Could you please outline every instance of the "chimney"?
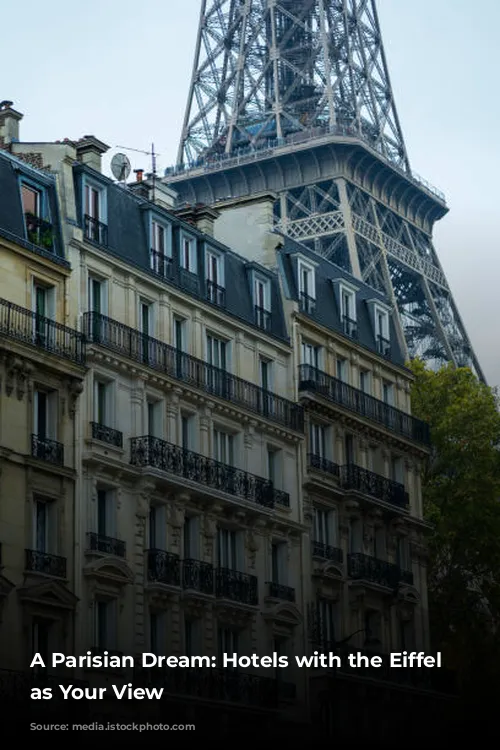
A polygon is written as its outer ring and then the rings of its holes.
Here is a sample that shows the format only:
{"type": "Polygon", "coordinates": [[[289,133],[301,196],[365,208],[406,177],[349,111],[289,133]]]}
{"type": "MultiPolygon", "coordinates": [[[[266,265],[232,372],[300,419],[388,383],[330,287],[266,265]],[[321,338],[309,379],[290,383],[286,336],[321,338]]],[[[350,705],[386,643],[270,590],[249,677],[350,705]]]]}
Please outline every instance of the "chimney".
{"type": "Polygon", "coordinates": [[[13,102],[6,100],[0,102],[0,140],[3,141],[3,145],[8,145],[19,140],[19,123],[23,116],[23,115],[12,108],[13,102]]]}
{"type": "Polygon", "coordinates": [[[77,160],[86,165],[99,172],[101,171],[102,154],[106,153],[109,149],[107,145],[92,135],[87,135],[77,141],[75,145],[77,154],[77,160]]]}
{"type": "Polygon", "coordinates": [[[184,207],[175,211],[176,216],[181,219],[196,226],[198,230],[211,237],[214,237],[214,223],[219,216],[220,212],[204,204],[198,204],[184,207]]]}
{"type": "Polygon", "coordinates": [[[144,171],[143,169],[138,169],[134,170],[134,172],[136,175],[136,182],[139,183],[143,181],[143,177],[144,171]]]}

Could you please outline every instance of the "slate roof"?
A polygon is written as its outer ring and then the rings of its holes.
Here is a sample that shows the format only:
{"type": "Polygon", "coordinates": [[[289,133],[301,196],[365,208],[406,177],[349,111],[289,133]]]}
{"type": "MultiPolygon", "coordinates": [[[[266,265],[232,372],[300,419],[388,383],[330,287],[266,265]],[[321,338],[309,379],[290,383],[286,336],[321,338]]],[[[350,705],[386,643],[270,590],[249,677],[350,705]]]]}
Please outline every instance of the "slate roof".
{"type": "Polygon", "coordinates": [[[100,247],[101,251],[121,259],[154,276],[157,281],[182,288],[185,293],[210,304],[205,298],[204,253],[207,245],[220,252],[225,257],[225,303],[224,312],[255,327],[255,315],[252,285],[252,269],[269,279],[271,296],[271,318],[270,327],[266,333],[285,342],[289,343],[279,284],[278,274],[257,264],[250,262],[213,238],[202,233],[191,224],[181,220],[172,213],[123,187],[85,165],[74,165],[75,192],[77,203],[77,215],[83,223],[82,190],[82,175],[86,174],[105,188],[107,192],[107,216],[108,238],[107,247],[100,247]],[[151,269],[148,231],[149,211],[172,224],[172,274],[170,279],[159,278],[151,269]],[[194,293],[184,286],[179,272],[180,238],[183,230],[197,239],[197,267],[199,279],[199,294],[194,293]]]}
{"type": "MultiPolygon", "coordinates": [[[[333,280],[344,279],[359,290],[356,294],[358,334],[357,343],[373,352],[377,352],[374,327],[372,325],[368,302],[378,300],[388,306],[390,301],[382,294],[359,280],[331,261],[318,255],[305,246],[284,236],[284,246],[279,252],[281,269],[284,277],[284,294],[291,299],[299,301],[297,266],[294,256],[298,254],[316,264],[316,300],[315,311],[310,316],[324,327],[343,335],[341,316],[334,293],[333,280]]],[[[399,344],[392,314],[390,320],[390,354],[387,359],[400,366],[405,366],[405,356],[399,344]]]]}
{"type": "Polygon", "coordinates": [[[27,249],[56,261],[64,265],[69,265],[65,257],[64,245],[61,233],[61,227],[57,201],[56,182],[53,175],[35,168],[10,153],[0,150],[0,234],[7,239],[20,244],[27,249]],[[53,251],[49,251],[29,241],[26,228],[21,197],[20,184],[20,178],[24,178],[44,191],[46,198],[46,212],[42,218],[52,224],[53,251]]]}

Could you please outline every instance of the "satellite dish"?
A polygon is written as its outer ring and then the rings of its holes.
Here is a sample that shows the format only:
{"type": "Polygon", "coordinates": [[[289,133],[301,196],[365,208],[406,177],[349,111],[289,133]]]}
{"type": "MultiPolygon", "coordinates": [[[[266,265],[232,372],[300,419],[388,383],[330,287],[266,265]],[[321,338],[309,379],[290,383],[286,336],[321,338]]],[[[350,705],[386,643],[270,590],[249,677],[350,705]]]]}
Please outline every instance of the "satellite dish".
{"type": "Polygon", "coordinates": [[[111,170],[113,175],[117,181],[122,182],[126,181],[131,171],[131,166],[130,162],[128,158],[125,154],[121,153],[116,153],[113,157],[111,161],[111,170]]]}

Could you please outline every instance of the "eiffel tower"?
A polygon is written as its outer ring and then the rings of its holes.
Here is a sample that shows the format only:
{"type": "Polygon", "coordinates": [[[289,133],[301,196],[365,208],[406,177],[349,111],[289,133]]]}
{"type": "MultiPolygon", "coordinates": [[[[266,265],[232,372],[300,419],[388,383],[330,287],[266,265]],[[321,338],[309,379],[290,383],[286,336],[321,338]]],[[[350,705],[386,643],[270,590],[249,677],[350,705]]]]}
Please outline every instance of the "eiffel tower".
{"type": "Polygon", "coordinates": [[[470,367],[482,381],[483,376],[432,242],[433,225],[448,212],[444,195],[412,171],[395,105],[374,0],[202,0],[194,66],[176,167],[166,171],[166,180],[179,192],[181,201],[213,204],[220,200],[265,192],[275,193],[275,228],[351,272],[356,277],[387,294],[400,322],[399,336],[408,358],[421,357],[433,368],[447,362],[470,367]]]}

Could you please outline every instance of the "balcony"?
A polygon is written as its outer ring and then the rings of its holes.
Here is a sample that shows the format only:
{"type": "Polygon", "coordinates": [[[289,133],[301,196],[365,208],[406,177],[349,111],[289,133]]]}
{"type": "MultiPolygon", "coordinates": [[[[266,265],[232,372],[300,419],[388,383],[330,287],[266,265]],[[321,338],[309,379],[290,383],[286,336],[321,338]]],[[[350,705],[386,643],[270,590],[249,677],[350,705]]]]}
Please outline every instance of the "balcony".
{"type": "Polygon", "coordinates": [[[92,439],[99,440],[112,446],[118,448],[123,448],[123,434],[119,431],[96,422],[91,422],[92,439]]]}
{"type": "Polygon", "coordinates": [[[133,361],[141,363],[172,378],[262,416],[289,429],[303,432],[304,426],[303,410],[301,406],[261,388],[250,382],[237,377],[229,373],[159,341],[98,313],[91,312],[84,315],[84,329],[90,342],[121,355],[133,361]]]}
{"type": "Polygon", "coordinates": [[[84,215],[84,237],[91,242],[104,247],[107,247],[108,243],[108,229],[107,225],[88,215],[84,215]]]}
{"type": "Polygon", "coordinates": [[[367,394],[316,368],[309,365],[299,365],[299,391],[315,393],[349,411],[378,424],[395,433],[413,441],[428,446],[430,445],[430,437],[428,424],[410,415],[405,413],[386,403],[367,394]]]}
{"type": "Polygon", "coordinates": [[[226,289],[218,285],[214,281],[206,280],[206,299],[213,304],[218,306],[224,308],[226,304],[226,289]]]}
{"type": "Polygon", "coordinates": [[[215,577],[216,585],[215,589],[217,598],[230,600],[245,605],[258,606],[258,581],[255,576],[246,574],[226,568],[217,568],[215,577]]]}
{"type": "Polygon", "coordinates": [[[173,277],[173,266],[172,259],[163,253],[150,249],[150,265],[151,269],[154,273],[162,278],[171,280],[173,277]]]}
{"type": "Polygon", "coordinates": [[[275,489],[274,490],[275,505],[286,508],[290,508],[290,498],[289,493],[281,490],[275,489]]]}
{"type": "Polygon", "coordinates": [[[269,311],[262,307],[256,305],[254,306],[255,320],[255,325],[265,331],[271,331],[271,320],[272,322],[271,314],[269,311]]]}
{"type": "Polygon", "coordinates": [[[277,599],[294,603],[296,599],[295,589],[278,583],[272,582],[267,582],[266,585],[268,588],[268,594],[267,594],[269,598],[277,599]]]}
{"type": "Polygon", "coordinates": [[[316,308],[316,299],[307,294],[302,291],[299,296],[299,308],[301,312],[310,315],[314,315],[316,308]]]}
{"type": "Polygon", "coordinates": [[[355,553],[348,555],[348,574],[351,579],[356,580],[362,580],[392,589],[397,589],[400,583],[409,583],[413,581],[413,575],[408,571],[403,571],[399,566],[362,553],[355,553]]]}
{"type": "Polygon", "coordinates": [[[178,555],[161,550],[155,549],[151,549],[147,551],[147,576],[149,581],[177,587],[180,586],[180,561],[178,555]]]}
{"type": "Polygon", "coordinates": [[[89,551],[93,552],[97,552],[122,558],[125,558],[126,554],[126,545],[124,541],[93,532],[89,532],[87,535],[87,546],[89,551]]]}
{"type": "Polygon", "coordinates": [[[353,339],[358,339],[358,326],[357,321],[345,315],[342,318],[342,329],[344,334],[349,337],[353,339]]]}
{"type": "Polygon", "coordinates": [[[325,543],[313,540],[311,546],[312,557],[327,561],[333,562],[339,564],[343,564],[343,549],[337,548],[325,543]]]}
{"type": "Polygon", "coordinates": [[[0,299],[0,335],[40,349],[80,365],[85,364],[85,340],[83,334],[77,331],[15,304],[4,299],[0,299]]]}
{"type": "Polygon", "coordinates": [[[30,213],[25,213],[25,222],[28,241],[37,246],[50,253],[54,252],[54,244],[55,234],[52,224],[30,213]]]}
{"type": "Polygon", "coordinates": [[[342,487],[348,490],[353,490],[372,497],[402,509],[407,509],[409,505],[409,495],[405,490],[404,485],[353,464],[349,464],[342,467],[340,473],[342,487]]]}
{"type": "Polygon", "coordinates": [[[60,578],[66,578],[66,558],[37,550],[25,549],[25,570],[38,573],[48,576],[60,578]]]}
{"type": "Polygon", "coordinates": [[[390,340],[385,338],[379,334],[377,337],[377,350],[384,358],[389,358],[391,354],[391,347],[390,340]]]}
{"type": "Polygon", "coordinates": [[[308,461],[308,465],[309,469],[313,469],[329,474],[334,477],[339,478],[340,474],[340,466],[329,460],[319,455],[315,454],[309,453],[307,457],[308,461]]]}
{"type": "Polygon", "coordinates": [[[274,489],[272,483],[268,480],[214,460],[151,436],[146,436],[131,439],[131,465],[135,466],[155,468],[170,474],[240,498],[266,508],[272,509],[276,501],[274,489]]]}
{"type": "Polygon", "coordinates": [[[45,462],[62,467],[64,464],[64,445],[56,441],[33,434],[31,436],[31,454],[33,457],[45,462]]]}
{"type": "Polygon", "coordinates": [[[193,559],[185,559],[182,563],[182,586],[184,590],[189,590],[212,596],[214,595],[214,570],[211,564],[193,559]]]}

